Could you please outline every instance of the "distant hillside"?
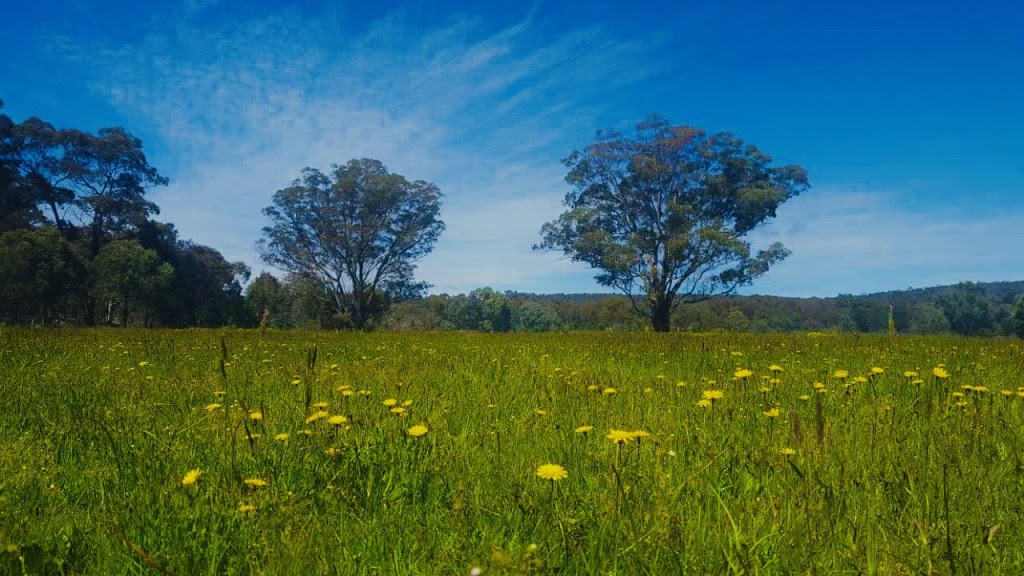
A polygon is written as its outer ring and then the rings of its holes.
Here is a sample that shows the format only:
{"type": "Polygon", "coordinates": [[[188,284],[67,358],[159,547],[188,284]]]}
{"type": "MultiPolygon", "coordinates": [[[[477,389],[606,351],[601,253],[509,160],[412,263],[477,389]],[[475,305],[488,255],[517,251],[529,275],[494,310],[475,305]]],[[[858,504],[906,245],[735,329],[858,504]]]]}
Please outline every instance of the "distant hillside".
{"type": "MultiPolygon", "coordinates": [[[[1008,335],[1014,333],[1014,316],[1017,304],[1024,292],[1024,280],[985,283],[968,283],[858,295],[845,294],[826,298],[799,298],[758,295],[721,297],[697,303],[679,305],[673,317],[673,329],[692,331],[724,330],[765,332],[828,331],[887,332],[891,310],[896,330],[901,333],[933,333],[954,332],[972,335],[1008,335]]],[[[489,289],[480,289],[465,295],[436,295],[395,305],[384,324],[391,329],[456,329],[493,331],[594,330],[643,330],[647,323],[634,312],[626,296],[611,294],[535,294],[515,292],[499,293],[489,289]]]]}

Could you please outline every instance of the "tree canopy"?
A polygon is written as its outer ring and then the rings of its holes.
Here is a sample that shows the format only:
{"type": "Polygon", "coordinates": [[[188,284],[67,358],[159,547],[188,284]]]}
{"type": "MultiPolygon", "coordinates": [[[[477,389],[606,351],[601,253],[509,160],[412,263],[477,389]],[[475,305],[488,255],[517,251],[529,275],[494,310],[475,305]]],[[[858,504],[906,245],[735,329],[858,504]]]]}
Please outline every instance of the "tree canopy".
{"type": "Polygon", "coordinates": [[[430,252],[445,227],[439,216],[442,195],[434,184],[418,180],[410,182],[403,176],[390,173],[380,161],[369,159],[351,160],[343,166],[334,165],[330,176],[311,168],[304,169],[300,179],[274,194],[272,204],[263,211],[272,223],[263,229],[264,238],[260,243],[261,257],[269,264],[316,282],[323,290],[340,322],[362,330],[381,317],[390,301],[420,295],[427,286],[414,280],[415,262],[430,252]]]}
{"type": "Polygon", "coordinates": [[[244,304],[241,283],[249,274],[245,264],[229,263],[215,249],[179,239],[173,225],[151,219],[160,209],[145,196],[149,189],[168,182],[146,158],[141,141],[122,127],[102,128],[94,134],[75,129],[60,129],[34,116],[17,123],[0,113],[0,321],[93,324],[99,321],[113,322],[115,308],[120,312],[118,320],[123,325],[134,319],[145,325],[186,326],[213,326],[254,322],[244,304]]]}
{"type": "Polygon", "coordinates": [[[745,237],[775,215],[779,205],[809,188],[806,171],[798,166],[773,167],[768,154],[728,133],[709,134],[689,126],[674,126],[660,116],[653,116],[637,125],[633,138],[614,132],[598,132],[597,141],[563,160],[569,170],[565,180],[574,188],[563,200],[567,209],[557,220],[544,224],[537,249],[557,251],[599,270],[596,281],[626,293],[636,311],[650,319],[654,331],[668,331],[673,308],[680,302],[692,302],[735,291],[755,279],[790,253],[778,242],[755,252],[745,237]]]}

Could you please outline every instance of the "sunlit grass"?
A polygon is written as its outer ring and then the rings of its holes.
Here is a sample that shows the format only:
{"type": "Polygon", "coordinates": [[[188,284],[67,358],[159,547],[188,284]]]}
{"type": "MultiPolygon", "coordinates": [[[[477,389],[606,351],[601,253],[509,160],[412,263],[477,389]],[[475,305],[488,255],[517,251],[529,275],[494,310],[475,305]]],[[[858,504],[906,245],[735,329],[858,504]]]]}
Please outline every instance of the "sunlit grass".
{"type": "Polygon", "coordinates": [[[474,334],[362,334],[236,331],[0,330],[0,573],[180,574],[260,573],[513,574],[527,573],[634,574],[732,573],[1020,573],[1024,567],[1022,516],[1024,434],[1024,349],[1018,341],[824,335],[795,336],[600,334],[486,335],[474,334]]]}

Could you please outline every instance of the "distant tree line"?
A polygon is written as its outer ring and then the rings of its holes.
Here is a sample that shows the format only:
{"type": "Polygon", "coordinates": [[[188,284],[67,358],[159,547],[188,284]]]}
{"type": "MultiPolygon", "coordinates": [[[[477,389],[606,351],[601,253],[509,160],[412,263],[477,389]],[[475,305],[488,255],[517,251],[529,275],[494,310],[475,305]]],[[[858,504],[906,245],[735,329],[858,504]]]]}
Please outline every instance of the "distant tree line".
{"type": "Polygon", "coordinates": [[[104,324],[181,327],[255,323],[254,314],[248,307],[241,289],[250,272],[243,263],[228,262],[216,249],[179,238],[174,226],[151,218],[160,211],[145,195],[150,189],[168,182],[146,159],[141,141],[122,128],[103,128],[94,134],[75,129],[59,129],[36,117],[17,123],[0,113],[0,322],[91,325],[104,324]]]}
{"type": "MultiPolygon", "coordinates": [[[[764,296],[730,296],[715,298],[677,308],[671,321],[676,331],[793,332],[824,331],[886,333],[891,312],[897,334],[933,334],[950,333],[975,336],[1024,336],[1024,282],[1000,282],[996,283],[963,283],[951,286],[863,295],[842,295],[830,298],[799,298],[764,296]]],[[[390,307],[378,326],[390,330],[460,330],[490,332],[527,332],[581,330],[635,331],[649,329],[647,318],[637,314],[627,296],[612,294],[563,294],[543,295],[479,288],[465,294],[440,294],[400,301],[390,307]]],[[[249,285],[246,295],[250,310],[267,310],[271,328],[306,328],[333,327],[333,313],[315,284],[294,275],[280,280],[265,272],[249,285]]]]}

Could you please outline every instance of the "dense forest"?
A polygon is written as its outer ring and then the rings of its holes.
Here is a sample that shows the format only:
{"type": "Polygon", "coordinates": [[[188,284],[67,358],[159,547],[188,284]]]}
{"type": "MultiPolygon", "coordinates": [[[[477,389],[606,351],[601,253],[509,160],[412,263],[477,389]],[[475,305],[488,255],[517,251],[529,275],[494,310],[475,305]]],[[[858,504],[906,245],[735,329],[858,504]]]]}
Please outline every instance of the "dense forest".
{"type": "MultiPolygon", "coordinates": [[[[1018,282],[974,283],[863,295],[844,295],[828,298],[792,298],[768,296],[728,296],[677,306],[672,321],[677,330],[776,332],[829,331],[883,333],[889,330],[890,313],[895,332],[920,334],[951,333],[966,335],[1024,335],[1024,281],[1018,282]]],[[[511,292],[501,293],[485,287],[466,294],[430,296],[394,303],[380,325],[389,330],[467,330],[495,332],[569,330],[645,330],[650,326],[645,317],[636,313],[625,296],[610,294],[564,294],[542,295],[511,292]]],[[[330,312],[312,284],[295,278],[283,282],[268,274],[262,274],[246,289],[247,304],[254,310],[267,310],[269,325],[281,328],[331,326],[330,312]]]]}
{"type": "MultiPolygon", "coordinates": [[[[0,323],[50,325],[104,325],[166,327],[268,326],[274,328],[351,328],[351,320],[338,313],[322,283],[294,274],[279,278],[264,272],[249,283],[250,270],[244,263],[227,261],[216,249],[180,238],[173,224],[156,220],[160,208],[145,196],[148,190],[168,182],[146,159],[141,141],[122,128],[104,128],[93,134],[74,129],[59,129],[35,117],[17,123],[0,113],[0,323]]],[[[691,331],[744,331],[767,332],[820,331],[931,333],[951,332],[966,335],[1024,335],[1024,282],[968,283],[952,286],[830,298],[788,298],[765,296],[726,296],[675,306],[671,317],[673,329],[691,331]]],[[[645,330],[650,323],[629,298],[612,294],[536,295],[481,288],[466,294],[421,296],[413,290],[404,299],[387,294],[386,311],[366,327],[394,330],[463,330],[496,332],[568,330],[645,330]]]]}
{"type": "Polygon", "coordinates": [[[0,113],[0,322],[91,325],[104,324],[181,327],[188,326],[215,326],[251,323],[241,288],[250,274],[245,264],[227,261],[216,249],[180,238],[173,224],[158,221],[159,207],[145,196],[150,189],[168,182],[147,160],[140,140],[122,128],[104,128],[93,134],[75,129],[60,129],[34,116],[19,123],[0,113]]]}

